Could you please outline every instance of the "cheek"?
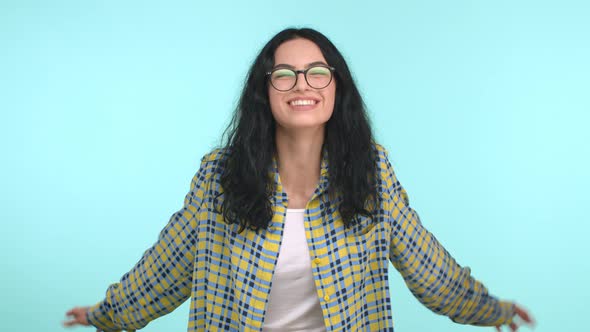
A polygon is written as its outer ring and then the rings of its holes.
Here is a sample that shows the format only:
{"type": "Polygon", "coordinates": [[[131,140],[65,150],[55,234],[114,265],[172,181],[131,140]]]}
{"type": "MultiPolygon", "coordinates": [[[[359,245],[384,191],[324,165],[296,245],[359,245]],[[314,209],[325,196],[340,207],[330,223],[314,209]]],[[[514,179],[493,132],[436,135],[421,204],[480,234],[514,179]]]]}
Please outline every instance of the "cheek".
{"type": "Polygon", "coordinates": [[[277,120],[277,116],[279,116],[280,118],[282,103],[282,96],[280,95],[275,91],[269,91],[269,103],[270,109],[274,119],[277,120]]]}
{"type": "Polygon", "coordinates": [[[335,96],[336,94],[335,87],[333,87],[329,90],[325,92],[327,93],[324,95],[326,106],[329,110],[331,114],[332,113],[334,108],[335,102],[335,96]]]}
{"type": "Polygon", "coordinates": [[[280,103],[279,96],[273,91],[269,90],[268,94],[271,110],[275,109],[279,104],[280,103]]]}

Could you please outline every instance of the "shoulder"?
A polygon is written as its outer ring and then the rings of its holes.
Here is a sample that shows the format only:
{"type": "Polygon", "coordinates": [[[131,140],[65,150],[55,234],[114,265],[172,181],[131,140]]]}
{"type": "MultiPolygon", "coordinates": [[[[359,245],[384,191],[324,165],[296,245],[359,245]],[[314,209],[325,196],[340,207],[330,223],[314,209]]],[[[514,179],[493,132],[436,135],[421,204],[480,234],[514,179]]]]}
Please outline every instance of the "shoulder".
{"type": "Polygon", "coordinates": [[[376,162],[377,168],[377,172],[382,174],[380,176],[386,176],[390,174],[388,173],[393,173],[393,169],[390,162],[389,155],[389,151],[385,147],[380,144],[373,142],[373,147],[375,155],[374,156],[376,162]]]}
{"type": "Polygon", "coordinates": [[[389,161],[389,155],[387,149],[383,146],[373,141],[373,147],[375,155],[374,156],[376,164],[376,171],[378,176],[382,179],[388,178],[392,175],[393,171],[391,165],[389,161]]]}
{"type": "Polygon", "coordinates": [[[220,175],[222,171],[222,167],[229,153],[228,148],[217,148],[207,153],[201,158],[201,162],[199,170],[199,173],[208,177],[220,175]]]}
{"type": "Polygon", "coordinates": [[[376,156],[377,161],[381,162],[389,160],[388,159],[388,152],[386,148],[380,144],[375,142],[373,142],[373,148],[376,154],[375,158],[376,156]]]}
{"type": "Polygon", "coordinates": [[[374,148],[377,167],[377,173],[382,190],[391,194],[400,191],[404,191],[399,182],[392,166],[389,158],[389,154],[386,148],[381,145],[377,143],[373,143],[374,148]]]}
{"type": "Polygon", "coordinates": [[[389,160],[388,151],[382,146],[374,142],[374,146],[377,156],[376,155],[377,163],[377,171],[379,175],[381,188],[384,192],[388,193],[390,197],[398,195],[399,199],[401,199],[405,205],[409,205],[409,199],[406,191],[403,187],[399,181],[389,160]]]}
{"type": "Polygon", "coordinates": [[[229,149],[227,148],[217,148],[207,153],[202,157],[201,162],[204,164],[214,164],[216,165],[222,163],[226,159],[229,154],[229,149]]]}

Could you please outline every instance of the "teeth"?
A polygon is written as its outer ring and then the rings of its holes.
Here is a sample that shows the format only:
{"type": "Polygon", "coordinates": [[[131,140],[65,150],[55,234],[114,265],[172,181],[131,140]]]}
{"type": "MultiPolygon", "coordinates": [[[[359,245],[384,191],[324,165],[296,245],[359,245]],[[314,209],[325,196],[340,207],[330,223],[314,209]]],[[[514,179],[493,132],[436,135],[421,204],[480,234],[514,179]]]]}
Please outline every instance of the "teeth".
{"type": "Polygon", "coordinates": [[[314,100],[295,100],[290,102],[290,104],[294,106],[312,105],[313,105],[317,102],[314,100]]]}

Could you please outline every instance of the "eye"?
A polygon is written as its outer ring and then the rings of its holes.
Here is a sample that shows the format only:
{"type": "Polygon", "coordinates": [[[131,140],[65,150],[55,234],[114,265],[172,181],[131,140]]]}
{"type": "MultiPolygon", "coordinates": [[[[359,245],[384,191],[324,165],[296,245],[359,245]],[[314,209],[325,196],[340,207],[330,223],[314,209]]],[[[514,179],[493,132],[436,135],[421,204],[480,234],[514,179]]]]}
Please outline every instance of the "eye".
{"type": "Polygon", "coordinates": [[[273,79],[290,78],[294,77],[295,75],[295,74],[292,70],[288,69],[278,69],[274,71],[273,70],[272,77],[273,79]]]}
{"type": "Polygon", "coordinates": [[[316,67],[313,67],[308,70],[308,75],[317,76],[327,76],[331,75],[329,68],[328,68],[320,66],[316,67]]]}

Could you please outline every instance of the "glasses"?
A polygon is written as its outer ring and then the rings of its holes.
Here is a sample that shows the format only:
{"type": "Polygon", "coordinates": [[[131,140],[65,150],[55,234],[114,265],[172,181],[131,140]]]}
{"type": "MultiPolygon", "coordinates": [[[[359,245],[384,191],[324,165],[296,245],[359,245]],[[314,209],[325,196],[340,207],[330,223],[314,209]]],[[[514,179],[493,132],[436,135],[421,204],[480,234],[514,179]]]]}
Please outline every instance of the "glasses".
{"type": "Polygon", "coordinates": [[[329,85],[333,78],[333,71],[335,70],[333,67],[323,66],[316,66],[310,67],[304,70],[296,70],[285,68],[278,68],[266,73],[266,75],[270,77],[270,83],[277,91],[290,91],[297,83],[298,77],[300,73],[304,74],[304,78],[309,86],[315,89],[323,89],[329,85]]]}

